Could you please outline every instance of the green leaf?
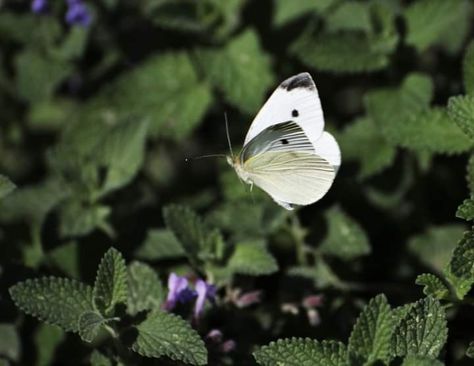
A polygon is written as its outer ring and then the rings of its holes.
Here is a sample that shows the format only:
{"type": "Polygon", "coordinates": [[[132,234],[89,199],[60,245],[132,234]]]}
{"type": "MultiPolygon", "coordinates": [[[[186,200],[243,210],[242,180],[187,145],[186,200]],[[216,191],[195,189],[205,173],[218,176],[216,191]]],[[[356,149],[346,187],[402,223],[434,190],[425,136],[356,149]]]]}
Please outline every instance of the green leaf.
{"type": "Polygon", "coordinates": [[[450,259],[455,246],[460,237],[462,237],[466,226],[458,224],[448,224],[432,227],[428,227],[425,232],[422,233],[411,238],[408,243],[408,248],[422,263],[436,271],[441,272],[443,271],[450,259]]]}
{"type": "Polygon", "coordinates": [[[10,179],[3,175],[0,175],[0,199],[4,198],[6,196],[12,192],[16,187],[15,184],[10,181],[10,179]]]}
{"type": "Polygon", "coordinates": [[[430,274],[425,273],[417,276],[415,284],[424,286],[423,293],[427,296],[431,296],[438,299],[449,299],[450,294],[449,290],[443,282],[436,275],[430,274]]]}
{"type": "Polygon", "coordinates": [[[157,358],[163,356],[167,356],[174,360],[182,361],[189,364],[196,365],[203,365],[207,364],[207,351],[204,343],[196,331],[192,329],[188,323],[179,317],[173,314],[158,311],[149,315],[147,319],[137,326],[138,336],[132,346],[133,350],[143,356],[157,358]]]}
{"type": "Polygon", "coordinates": [[[127,303],[127,310],[131,315],[135,315],[139,312],[145,310],[152,310],[159,309],[164,299],[164,290],[156,272],[152,268],[145,264],[137,261],[134,261],[128,265],[128,281],[129,293],[127,303]]]}
{"type": "Polygon", "coordinates": [[[271,71],[269,57],[265,54],[260,46],[257,35],[253,30],[248,30],[230,41],[223,49],[210,50],[206,49],[197,51],[197,57],[199,64],[210,83],[223,93],[225,98],[232,104],[247,113],[254,114],[262,104],[268,88],[274,84],[274,77],[271,71]]]}
{"type": "Polygon", "coordinates": [[[453,253],[449,266],[449,268],[453,275],[468,280],[472,283],[474,282],[474,232],[471,230],[465,232],[463,237],[458,244],[453,253]]]}
{"type": "Polygon", "coordinates": [[[370,33],[372,29],[372,24],[371,20],[370,7],[369,3],[349,2],[343,2],[332,12],[327,16],[326,20],[327,24],[326,28],[329,32],[348,31],[358,31],[370,33]]]}
{"type": "Polygon", "coordinates": [[[469,344],[469,345],[466,351],[466,356],[470,358],[474,358],[474,341],[471,341],[469,344]]]}
{"type": "Polygon", "coordinates": [[[474,41],[471,42],[466,49],[463,61],[463,76],[464,88],[467,94],[474,96],[474,41]]]}
{"type": "Polygon", "coordinates": [[[77,281],[64,278],[48,277],[31,279],[18,283],[9,289],[10,295],[17,306],[26,313],[36,317],[40,320],[50,324],[56,325],[67,331],[78,332],[79,319],[82,313],[89,311],[93,311],[92,291],[91,287],[77,281]]]}
{"type": "Polygon", "coordinates": [[[157,56],[150,57],[146,61],[107,85],[89,106],[89,110],[81,119],[86,119],[101,112],[109,116],[130,117],[137,120],[150,120],[149,130],[153,136],[163,136],[181,139],[185,137],[198,125],[211,102],[211,94],[207,85],[199,81],[198,77],[189,57],[185,52],[178,53],[161,53],[157,56]]]}
{"type": "Polygon", "coordinates": [[[107,220],[110,216],[111,210],[109,207],[102,205],[86,205],[75,200],[70,200],[61,205],[59,215],[60,219],[59,230],[61,237],[85,236],[97,228],[108,226],[107,220]]]}
{"type": "Polygon", "coordinates": [[[472,198],[468,198],[463,201],[463,202],[458,208],[456,212],[456,217],[458,217],[467,221],[472,221],[474,218],[474,199],[472,198]]]}
{"type": "Polygon", "coordinates": [[[309,35],[305,33],[290,47],[290,52],[298,58],[306,65],[322,71],[327,71],[352,73],[374,71],[385,68],[389,62],[389,56],[396,44],[396,38],[390,39],[382,42],[375,42],[367,38],[366,35],[355,33],[327,34],[316,36],[309,35]]]}
{"type": "Polygon", "coordinates": [[[262,347],[253,353],[258,364],[264,366],[333,366],[349,366],[347,359],[347,353],[346,346],[340,342],[332,341],[324,341],[320,342],[307,338],[292,338],[288,339],[281,339],[262,347]]]}
{"type": "Polygon", "coordinates": [[[474,195],[474,154],[471,154],[470,158],[469,158],[466,170],[467,170],[466,175],[466,177],[467,185],[472,195],[473,193],[474,195]]]}
{"type": "Polygon", "coordinates": [[[358,161],[360,165],[360,170],[357,177],[362,180],[378,173],[389,166],[393,164],[396,154],[396,149],[391,145],[387,143],[387,141],[375,125],[372,119],[364,117],[356,120],[351,124],[347,126],[337,139],[341,147],[342,153],[345,159],[358,161]]]}
{"type": "Polygon", "coordinates": [[[113,364],[111,360],[97,350],[94,350],[91,354],[90,358],[90,362],[91,366],[113,366],[113,364]]]}
{"type": "Polygon", "coordinates": [[[328,228],[328,232],[326,237],[320,247],[321,252],[327,255],[337,256],[344,260],[351,260],[360,256],[369,254],[371,249],[368,238],[364,231],[359,225],[358,223],[351,218],[337,206],[334,206],[325,212],[328,228]]]}
{"type": "Polygon", "coordinates": [[[200,251],[204,246],[208,235],[208,231],[201,219],[197,214],[187,207],[178,205],[168,205],[163,210],[163,214],[166,225],[174,234],[181,244],[187,256],[193,261],[197,261],[200,251]]]}
{"type": "Polygon", "coordinates": [[[233,253],[228,261],[227,266],[235,273],[258,276],[259,275],[267,275],[276,272],[278,269],[278,265],[275,259],[268,251],[263,242],[258,240],[254,241],[241,242],[236,245],[233,253]]]}
{"type": "Polygon", "coordinates": [[[107,168],[105,181],[101,189],[103,194],[111,192],[128,184],[135,176],[143,163],[144,157],[144,152],[148,122],[145,120],[138,120],[133,119],[119,124],[110,130],[94,153],[99,165],[107,168]]]}
{"type": "Polygon", "coordinates": [[[416,302],[403,319],[399,323],[392,338],[392,351],[394,355],[399,356],[413,355],[418,356],[426,356],[436,358],[447,339],[447,324],[445,312],[439,301],[430,297],[427,297],[416,302]]]}
{"type": "Polygon", "coordinates": [[[274,22],[275,26],[281,26],[301,16],[311,12],[323,12],[333,4],[335,0],[321,0],[317,1],[309,0],[289,1],[283,0],[274,0],[274,22]]]}
{"type": "Polygon", "coordinates": [[[445,364],[437,360],[429,357],[415,356],[410,355],[410,356],[405,357],[403,362],[401,366],[442,366],[445,364]]]}
{"type": "Polygon", "coordinates": [[[464,1],[460,0],[445,1],[443,0],[422,0],[413,3],[407,7],[404,13],[407,27],[407,33],[406,42],[414,47],[421,52],[425,50],[429,47],[440,42],[445,33],[450,33],[459,21],[466,16],[464,1]]]}
{"type": "Polygon", "coordinates": [[[16,76],[16,82],[18,95],[27,101],[33,103],[43,101],[51,97],[58,86],[71,72],[71,65],[58,59],[49,59],[44,55],[38,52],[28,49],[18,55],[15,61],[16,76]]]}
{"type": "Polygon", "coordinates": [[[150,261],[163,259],[178,258],[183,257],[185,253],[180,243],[169,229],[153,229],[148,231],[147,236],[145,240],[140,247],[136,250],[135,254],[137,258],[150,261]]]}
{"type": "Polygon", "coordinates": [[[71,241],[63,244],[55,248],[48,253],[48,262],[52,263],[56,268],[58,268],[70,277],[76,278],[76,279],[80,278],[80,250],[78,242],[71,241]]]}
{"type": "Polygon", "coordinates": [[[465,96],[461,96],[451,97],[448,101],[448,113],[451,118],[459,127],[471,140],[474,139],[474,96],[467,95],[465,96]]]}
{"type": "Polygon", "coordinates": [[[120,303],[126,303],[128,294],[127,274],[127,270],[124,259],[119,251],[112,247],[104,255],[99,266],[93,292],[95,304],[102,314],[106,316],[113,314],[116,305],[120,303]]]}
{"type": "Polygon", "coordinates": [[[472,147],[472,143],[455,124],[453,120],[448,115],[446,109],[440,108],[433,108],[400,120],[397,125],[397,135],[390,135],[390,141],[402,147],[418,151],[427,151],[433,153],[443,153],[452,154],[465,152],[472,147]]]}
{"type": "Polygon", "coordinates": [[[13,361],[18,362],[20,357],[21,349],[21,344],[19,336],[16,329],[15,325],[6,323],[0,323],[0,356],[3,356],[13,361]]]}
{"type": "Polygon", "coordinates": [[[366,305],[355,324],[349,339],[349,352],[353,352],[364,359],[369,365],[378,360],[384,361],[386,364],[390,359],[391,338],[394,331],[395,323],[392,315],[390,306],[387,301],[386,297],[382,294],[375,297],[366,305]]]}
{"type": "Polygon", "coordinates": [[[37,329],[34,336],[34,341],[37,354],[37,359],[36,366],[48,366],[53,364],[54,355],[57,348],[65,338],[65,333],[61,328],[47,324],[43,323],[37,329]]]}
{"type": "Polygon", "coordinates": [[[93,341],[97,335],[101,327],[106,321],[101,314],[95,311],[87,311],[80,315],[79,322],[79,334],[82,340],[89,342],[93,341]]]}
{"type": "Polygon", "coordinates": [[[67,190],[58,180],[49,180],[36,185],[19,188],[0,201],[0,220],[9,222],[24,219],[35,224],[41,225],[47,214],[63,199],[69,194],[67,190]]]}

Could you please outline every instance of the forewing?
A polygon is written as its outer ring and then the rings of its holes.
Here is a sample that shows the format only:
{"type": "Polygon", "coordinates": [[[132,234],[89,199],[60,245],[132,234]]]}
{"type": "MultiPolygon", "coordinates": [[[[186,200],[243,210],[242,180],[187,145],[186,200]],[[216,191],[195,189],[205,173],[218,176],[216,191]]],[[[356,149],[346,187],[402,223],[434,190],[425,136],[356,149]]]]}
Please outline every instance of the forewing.
{"type": "Polygon", "coordinates": [[[301,127],[311,141],[315,141],[320,137],[324,127],[324,120],[323,113],[317,89],[314,82],[309,73],[301,73],[289,78],[280,84],[261,109],[253,121],[245,139],[244,146],[247,144],[261,132],[270,126],[288,121],[293,121],[301,127]]]}
{"type": "Polygon", "coordinates": [[[298,205],[307,205],[316,202],[324,196],[331,186],[336,174],[334,167],[326,160],[316,154],[309,152],[286,151],[282,152],[268,151],[255,156],[247,160],[244,165],[244,169],[249,175],[250,180],[256,185],[268,193],[273,199],[287,208],[293,204],[298,205]]]}

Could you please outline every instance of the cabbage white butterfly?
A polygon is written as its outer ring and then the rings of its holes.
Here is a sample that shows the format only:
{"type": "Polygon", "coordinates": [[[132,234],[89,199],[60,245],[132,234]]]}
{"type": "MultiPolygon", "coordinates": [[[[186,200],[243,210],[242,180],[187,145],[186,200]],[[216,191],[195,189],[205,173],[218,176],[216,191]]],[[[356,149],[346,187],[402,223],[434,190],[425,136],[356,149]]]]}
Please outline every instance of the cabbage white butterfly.
{"type": "Polygon", "coordinates": [[[295,205],[309,205],[319,200],[326,194],[333,182],[341,162],[340,148],[333,136],[324,130],[324,119],[321,104],[315,84],[309,73],[305,72],[291,77],[282,82],[263,106],[253,121],[246,136],[242,150],[237,156],[227,156],[227,161],[235,170],[240,179],[252,186],[256,185],[270,195],[276,203],[288,210],[293,210],[295,205]]]}

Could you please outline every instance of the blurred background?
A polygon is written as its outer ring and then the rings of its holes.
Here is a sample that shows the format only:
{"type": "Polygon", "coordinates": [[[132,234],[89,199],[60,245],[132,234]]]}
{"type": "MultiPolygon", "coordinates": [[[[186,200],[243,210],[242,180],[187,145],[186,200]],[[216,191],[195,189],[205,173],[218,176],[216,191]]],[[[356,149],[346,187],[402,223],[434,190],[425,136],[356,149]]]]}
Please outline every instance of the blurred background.
{"type": "MultiPolygon", "coordinates": [[[[250,239],[265,241],[280,270],[262,277],[238,274],[217,284],[262,293],[262,303],[249,311],[217,306],[202,325],[201,335],[218,326],[237,342],[236,350],[215,362],[236,365],[253,364],[250,355],[254,347],[282,337],[304,336],[345,340],[363,303],[380,292],[395,306],[422,297],[422,289],[413,282],[419,273],[442,271],[467,225],[455,216],[456,208],[471,192],[465,180],[471,142],[445,112],[449,96],[474,92],[473,0],[366,0],[199,0],[0,1],[0,317],[0,357],[5,364],[85,364],[92,349],[75,337],[22,314],[12,303],[7,288],[21,280],[44,275],[69,276],[92,284],[101,255],[113,244],[128,260],[139,259],[151,264],[165,280],[171,269],[190,270],[181,253],[166,253],[162,208],[171,203],[185,204],[200,214],[207,224],[222,231],[229,245],[250,239]],[[250,123],[271,92],[287,77],[303,71],[310,72],[318,87],[328,130],[334,134],[342,149],[342,166],[331,190],[320,202],[289,214],[256,189],[249,193],[223,158],[185,160],[203,154],[228,154],[224,117],[226,112],[234,151],[240,148],[250,123]],[[285,304],[294,304],[311,294],[323,294],[325,299],[316,327],[302,310],[295,316],[281,310],[285,304]]],[[[454,363],[472,336],[473,314],[461,306],[450,318],[450,342],[446,350],[446,359],[454,363]]]]}

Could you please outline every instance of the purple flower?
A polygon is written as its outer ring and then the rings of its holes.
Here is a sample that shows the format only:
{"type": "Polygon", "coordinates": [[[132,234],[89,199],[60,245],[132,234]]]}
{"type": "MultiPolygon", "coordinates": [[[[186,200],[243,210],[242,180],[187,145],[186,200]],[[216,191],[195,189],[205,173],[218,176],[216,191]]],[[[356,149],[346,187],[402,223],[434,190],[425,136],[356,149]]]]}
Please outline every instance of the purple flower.
{"type": "Polygon", "coordinates": [[[33,0],[31,3],[31,11],[34,13],[38,14],[42,14],[46,13],[48,9],[48,5],[47,0],[33,0]]]}
{"type": "Polygon", "coordinates": [[[86,27],[90,25],[92,18],[90,11],[82,1],[83,0],[67,0],[68,4],[68,9],[66,13],[65,18],[66,22],[71,25],[80,25],[86,27]]]}
{"type": "Polygon", "coordinates": [[[237,298],[233,301],[238,308],[242,308],[247,307],[260,302],[261,300],[261,291],[257,290],[241,294],[238,294],[237,298]]]}
{"type": "Polygon", "coordinates": [[[188,287],[188,280],[184,277],[179,276],[174,273],[170,273],[168,280],[168,292],[167,299],[164,305],[165,310],[170,310],[175,307],[177,302],[185,303],[191,300],[196,296],[196,292],[192,290],[188,287]]]}
{"type": "Polygon", "coordinates": [[[207,334],[206,338],[209,339],[214,342],[219,343],[222,341],[223,336],[222,332],[218,329],[213,329],[207,334]]]}
{"type": "Polygon", "coordinates": [[[202,279],[198,279],[195,285],[195,289],[197,293],[197,299],[195,304],[194,313],[194,318],[198,319],[203,310],[206,299],[214,300],[216,294],[216,290],[215,286],[208,284],[202,279]]]}
{"type": "Polygon", "coordinates": [[[230,339],[222,343],[220,348],[223,353],[228,353],[236,349],[236,343],[234,340],[230,339]]]}

